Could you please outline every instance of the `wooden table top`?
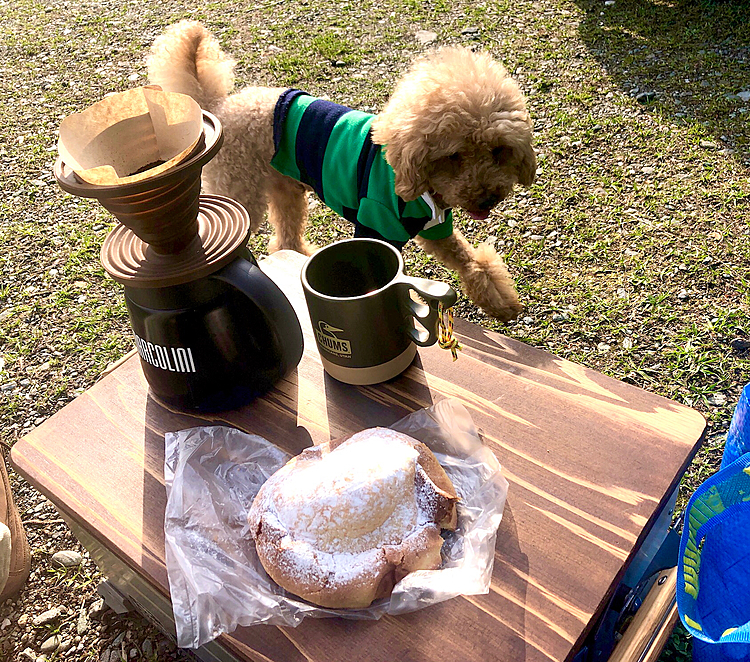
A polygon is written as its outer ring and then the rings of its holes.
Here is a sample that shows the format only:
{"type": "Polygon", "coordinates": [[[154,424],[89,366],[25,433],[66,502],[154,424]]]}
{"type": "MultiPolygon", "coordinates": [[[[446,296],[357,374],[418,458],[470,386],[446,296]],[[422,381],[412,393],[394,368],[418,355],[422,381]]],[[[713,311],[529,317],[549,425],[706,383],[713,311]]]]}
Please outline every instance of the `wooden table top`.
{"type": "Polygon", "coordinates": [[[419,662],[442,659],[464,662],[569,660],[607,604],[632,555],[697,450],[706,428],[703,416],[686,407],[459,319],[455,327],[464,349],[457,362],[436,346],[420,350],[414,364],[399,378],[378,386],[354,387],[337,382],[324,374],[315,346],[299,282],[302,256],[284,251],[264,260],[261,267],[284,289],[297,310],[305,335],[305,352],[299,367],[267,396],[242,409],[201,419],[167,410],[150,396],[137,356],[133,356],[14,446],[11,461],[25,478],[164,594],[169,595],[164,556],[164,433],[207,423],[226,423],[267,438],[293,454],[308,446],[368,427],[391,424],[408,413],[450,396],[464,403],[487,444],[498,457],[510,487],[497,542],[491,589],[487,595],[459,597],[412,614],[364,622],[339,619],[306,619],[296,629],[256,625],[222,637],[224,645],[250,660],[288,662],[419,662]]]}

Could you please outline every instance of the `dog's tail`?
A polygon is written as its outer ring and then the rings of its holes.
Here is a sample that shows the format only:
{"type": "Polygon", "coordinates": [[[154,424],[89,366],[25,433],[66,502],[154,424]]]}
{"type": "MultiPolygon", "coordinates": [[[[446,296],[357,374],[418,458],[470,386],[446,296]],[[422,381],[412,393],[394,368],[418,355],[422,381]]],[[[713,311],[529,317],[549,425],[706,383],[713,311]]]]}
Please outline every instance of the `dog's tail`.
{"type": "Polygon", "coordinates": [[[199,22],[183,20],[169,27],[154,41],[147,60],[148,72],[150,83],[161,86],[164,91],[182,93],[190,96],[203,108],[208,110],[230,93],[234,84],[233,68],[236,62],[223,52],[218,41],[199,22]]]}

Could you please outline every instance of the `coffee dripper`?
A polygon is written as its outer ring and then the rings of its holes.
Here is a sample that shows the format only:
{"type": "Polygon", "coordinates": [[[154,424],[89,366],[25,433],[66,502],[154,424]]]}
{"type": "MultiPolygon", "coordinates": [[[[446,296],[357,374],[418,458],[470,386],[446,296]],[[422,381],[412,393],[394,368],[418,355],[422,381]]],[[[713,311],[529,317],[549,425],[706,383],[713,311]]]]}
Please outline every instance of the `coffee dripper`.
{"type": "MultiPolygon", "coordinates": [[[[240,406],[265,392],[295,368],[303,354],[303,337],[298,319],[286,296],[260,268],[247,246],[251,226],[247,211],[237,202],[227,197],[201,194],[201,169],[218,153],[223,139],[220,121],[208,111],[200,111],[200,135],[174,163],[164,158],[143,163],[139,171],[110,176],[114,183],[86,182],[87,170],[75,170],[59,156],[53,171],[62,190],[78,196],[97,199],[119,222],[102,243],[100,258],[105,271],[116,281],[122,284],[135,342],[145,377],[155,398],[174,408],[198,411],[215,411],[240,406]]],[[[119,149],[130,149],[128,144],[120,144],[119,149]]]]}

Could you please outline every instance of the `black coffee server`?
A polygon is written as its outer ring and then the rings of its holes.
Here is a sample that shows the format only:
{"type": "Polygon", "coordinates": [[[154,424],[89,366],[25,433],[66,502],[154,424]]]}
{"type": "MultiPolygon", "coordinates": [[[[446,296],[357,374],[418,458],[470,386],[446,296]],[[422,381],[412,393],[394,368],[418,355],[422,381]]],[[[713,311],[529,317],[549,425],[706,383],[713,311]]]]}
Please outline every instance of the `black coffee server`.
{"type": "Polygon", "coordinates": [[[120,221],[104,241],[101,252],[102,264],[110,276],[123,285],[133,333],[143,369],[153,395],[171,407],[197,411],[214,411],[237,407],[260,395],[295,368],[302,356],[303,342],[300,325],[293,308],[278,286],[260,270],[247,246],[251,223],[245,208],[230,198],[200,194],[201,169],[219,150],[223,139],[218,118],[203,110],[203,133],[195,148],[181,162],[156,175],[134,182],[109,186],[87,183],[59,158],[54,171],[61,189],[78,196],[95,198],[120,221]]]}

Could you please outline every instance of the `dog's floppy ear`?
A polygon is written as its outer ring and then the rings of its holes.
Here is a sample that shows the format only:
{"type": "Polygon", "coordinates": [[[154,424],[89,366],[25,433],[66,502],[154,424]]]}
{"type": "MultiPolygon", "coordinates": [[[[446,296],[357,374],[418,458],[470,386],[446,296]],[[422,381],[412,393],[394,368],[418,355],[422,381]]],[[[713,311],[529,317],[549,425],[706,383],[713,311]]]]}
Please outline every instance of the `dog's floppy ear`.
{"type": "Polygon", "coordinates": [[[518,169],[518,180],[520,184],[526,187],[530,187],[534,183],[537,165],[536,156],[535,152],[530,142],[526,142],[520,147],[521,159],[518,169]]]}
{"type": "Polygon", "coordinates": [[[423,144],[408,143],[397,150],[393,145],[386,145],[385,150],[387,160],[395,172],[395,193],[407,201],[415,199],[424,193],[427,189],[427,180],[425,170],[427,163],[427,151],[423,144]]]}
{"type": "Polygon", "coordinates": [[[378,116],[373,124],[373,142],[382,145],[386,160],[394,171],[395,177],[395,193],[406,201],[414,200],[427,190],[427,181],[426,170],[428,163],[428,149],[424,138],[417,134],[402,123],[393,120],[394,112],[388,108],[378,116]]]}

